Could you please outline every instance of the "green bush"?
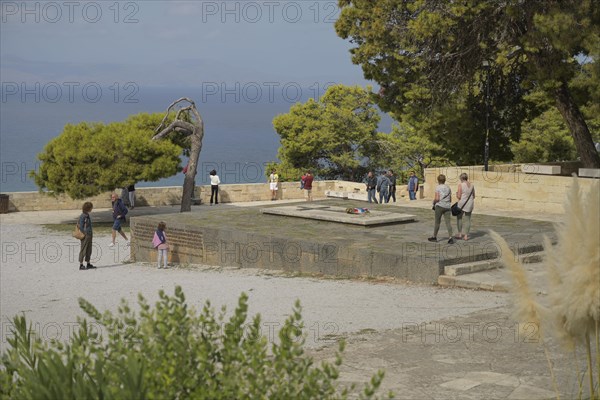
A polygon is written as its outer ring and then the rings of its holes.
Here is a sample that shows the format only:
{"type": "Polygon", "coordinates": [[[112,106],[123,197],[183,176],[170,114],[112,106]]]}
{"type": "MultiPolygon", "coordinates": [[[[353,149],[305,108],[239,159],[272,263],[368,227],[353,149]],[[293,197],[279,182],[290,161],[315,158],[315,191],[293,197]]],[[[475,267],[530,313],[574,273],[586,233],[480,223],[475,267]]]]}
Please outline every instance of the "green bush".
{"type": "MultiPolygon", "coordinates": [[[[107,311],[102,314],[87,301],[80,299],[79,304],[88,316],[101,326],[102,335],[85,319],[79,319],[79,328],[66,343],[58,341],[44,342],[30,331],[23,316],[16,316],[8,350],[3,356],[0,371],[0,398],[5,399],[284,399],[345,399],[356,387],[341,387],[336,383],[343,347],[341,343],[334,363],[323,362],[318,366],[304,353],[303,344],[301,309],[298,301],[280,331],[277,342],[272,344],[270,353],[268,341],[260,332],[261,318],[257,315],[247,324],[248,312],[247,295],[242,294],[233,315],[226,321],[224,307],[218,315],[207,301],[200,313],[188,308],[181,288],[177,286],[173,298],[160,291],[160,298],[154,308],[139,294],[140,311],[137,316],[123,299],[116,316],[107,311]]],[[[358,396],[367,399],[374,398],[383,378],[383,371],[378,371],[358,396]]]]}

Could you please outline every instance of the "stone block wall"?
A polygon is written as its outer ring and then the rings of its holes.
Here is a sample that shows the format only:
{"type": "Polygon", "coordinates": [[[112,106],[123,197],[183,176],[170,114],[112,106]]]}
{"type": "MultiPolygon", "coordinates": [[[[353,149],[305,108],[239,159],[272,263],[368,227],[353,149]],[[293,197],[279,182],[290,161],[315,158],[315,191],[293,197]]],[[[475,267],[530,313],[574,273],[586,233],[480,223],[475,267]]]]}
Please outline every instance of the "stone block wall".
{"type": "MultiPolygon", "coordinates": [[[[110,192],[82,200],[73,200],[65,195],[54,196],[37,192],[10,192],[9,197],[9,212],[24,211],[71,210],[81,209],[82,204],[86,201],[91,201],[96,209],[111,208],[110,192]]],[[[225,203],[270,200],[271,194],[268,185],[264,183],[254,184],[224,184],[219,186],[219,201],[225,203]]],[[[146,187],[136,188],[136,206],[156,206],[177,205],[181,204],[182,186],[173,187],[146,187]]],[[[278,194],[280,199],[303,199],[305,192],[299,189],[299,182],[282,182],[279,186],[278,194]]],[[[324,196],[324,191],[333,189],[336,181],[314,181],[313,186],[313,193],[315,197],[324,196]]],[[[195,187],[195,198],[200,199],[202,203],[208,204],[210,200],[210,185],[195,187]]],[[[116,192],[120,195],[120,189],[116,192]]]]}
{"type": "MultiPolygon", "coordinates": [[[[482,206],[506,210],[538,211],[552,213],[561,213],[566,195],[572,184],[572,178],[567,176],[559,176],[528,174],[521,172],[521,164],[491,166],[490,171],[484,171],[482,166],[448,167],[426,169],[423,196],[427,199],[433,199],[437,175],[443,172],[447,177],[447,182],[455,194],[459,181],[458,177],[463,171],[469,175],[469,180],[475,184],[476,188],[477,203],[482,206]]],[[[9,212],[22,211],[79,210],[84,201],[91,201],[96,209],[110,208],[110,192],[84,200],[72,200],[68,196],[60,195],[55,197],[36,192],[9,192],[9,212]]],[[[267,183],[220,185],[220,202],[226,203],[231,202],[269,201],[271,196],[267,183]]],[[[176,205],[181,204],[182,186],[174,187],[158,187],[140,188],[136,190],[137,206],[153,206],[176,205]]],[[[327,190],[359,194],[366,194],[364,183],[331,180],[314,182],[313,191],[314,197],[322,197],[327,190]]],[[[304,199],[305,192],[299,189],[299,182],[281,182],[279,188],[278,195],[280,199],[304,199]]],[[[210,185],[196,187],[195,197],[205,204],[210,202],[210,185]]],[[[598,179],[586,178],[578,181],[584,190],[593,190],[598,187],[598,179]]],[[[406,185],[397,185],[396,197],[400,200],[408,198],[406,185]]],[[[567,169],[577,166],[568,164],[567,169]]]]}
{"type": "MultiPolygon", "coordinates": [[[[189,263],[199,259],[204,259],[203,231],[199,230],[186,229],[185,225],[168,226],[168,241],[170,246],[169,257],[169,261],[175,263],[189,263]]],[[[152,240],[160,219],[156,218],[146,217],[144,218],[131,218],[131,225],[132,236],[131,247],[131,253],[132,259],[139,261],[155,261],[157,252],[152,246],[152,240]]]]}
{"type": "MultiPolygon", "coordinates": [[[[452,189],[453,197],[452,202],[456,201],[455,195],[459,182],[459,175],[464,172],[469,176],[469,181],[475,185],[476,205],[503,210],[510,210],[531,211],[549,213],[564,213],[563,205],[567,194],[572,188],[573,178],[566,176],[541,175],[522,173],[519,165],[510,165],[508,166],[494,166],[485,172],[482,166],[449,167],[425,169],[425,177],[424,194],[426,199],[433,199],[438,175],[443,173],[446,177],[446,184],[452,189]]],[[[583,191],[598,190],[599,184],[598,180],[580,178],[579,184],[583,191]]]]}
{"type": "MultiPolygon", "coordinates": [[[[368,277],[392,277],[431,284],[435,283],[442,268],[438,257],[425,257],[417,252],[394,248],[387,252],[377,252],[367,248],[360,248],[354,245],[352,241],[333,241],[323,242],[324,238],[316,237],[295,240],[290,237],[261,234],[251,230],[240,230],[226,224],[214,225],[194,224],[192,220],[185,220],[180,217],[175,217],[168,221],[167,233],[170,246],[169,261],[176,264],[196,264],[227,267],[267,269],[295,273],[323,275],[349,278],[368,277]]],[[[152,246],[152,238],[161,216],[141,216],[131,218],[131,259],[137,262],[156,262],[157,252],[152,246]]],[[[193,217],[202,220],[201,216],[193,217]]]]}

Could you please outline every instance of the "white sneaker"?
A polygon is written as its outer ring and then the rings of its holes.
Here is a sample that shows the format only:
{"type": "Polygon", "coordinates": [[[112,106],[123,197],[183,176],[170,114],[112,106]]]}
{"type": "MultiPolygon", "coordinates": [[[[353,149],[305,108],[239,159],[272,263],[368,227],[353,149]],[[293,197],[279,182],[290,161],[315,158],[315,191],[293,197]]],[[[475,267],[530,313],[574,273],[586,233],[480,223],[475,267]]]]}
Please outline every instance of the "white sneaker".
{"type": "Polygon", "coordinates": [[[114,247],[115,245],[116,244],[111,242],[108,246],[109,247],[114,247]]]}

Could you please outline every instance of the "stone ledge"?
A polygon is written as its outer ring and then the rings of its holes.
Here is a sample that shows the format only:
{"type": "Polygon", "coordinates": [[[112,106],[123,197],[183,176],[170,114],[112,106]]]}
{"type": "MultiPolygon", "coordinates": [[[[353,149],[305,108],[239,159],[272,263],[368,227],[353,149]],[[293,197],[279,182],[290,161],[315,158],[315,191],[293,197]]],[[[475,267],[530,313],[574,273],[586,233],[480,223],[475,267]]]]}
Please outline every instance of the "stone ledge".
{"type": "Polygon", "coordinates": [[[553,165],[529,164],[523,164],[521,167],[522,172],[528,174],[554,175],[561,175],[561,166],[553,165]]]}
{"type": "Polygon", "coordinates": [[[596,178],[600,178],[600,169],[586,168],[580,168],[578,171],[578,176],[581,177],[596,178]]]}

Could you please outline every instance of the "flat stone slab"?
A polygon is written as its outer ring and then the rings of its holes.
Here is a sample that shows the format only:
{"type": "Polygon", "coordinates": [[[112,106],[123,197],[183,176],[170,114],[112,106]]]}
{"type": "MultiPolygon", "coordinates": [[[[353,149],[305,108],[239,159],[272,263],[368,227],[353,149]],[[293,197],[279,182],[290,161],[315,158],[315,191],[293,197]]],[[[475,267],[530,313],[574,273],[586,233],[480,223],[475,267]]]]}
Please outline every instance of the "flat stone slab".
{"type": "Polygon", "coordinates": [[[288,206],[265,208],[259,211],[264,214],[292,217],[355,225],[364,226],[375,226],[399,223],[411,222],[416,219],[416,215],[389,212],[372,210],[368,213],[356,214],[350,214],[346,212],[346,208],[342,207],[317,205],[313,206],[295,205],[293,206],[288,206]]]}
{"type": "Polygon", "coordinates": [[[600,169],[586,168],[580,168],[578,172],[578,177],[583,177],[600,178],[600,169]]]}
{"type": "Polygon", "coordinates": [[[529,174],[557,175],[561,175],[561,166],[548,165],[530,164],[524,164],[521,168],[522,172],[529,174]]]}

